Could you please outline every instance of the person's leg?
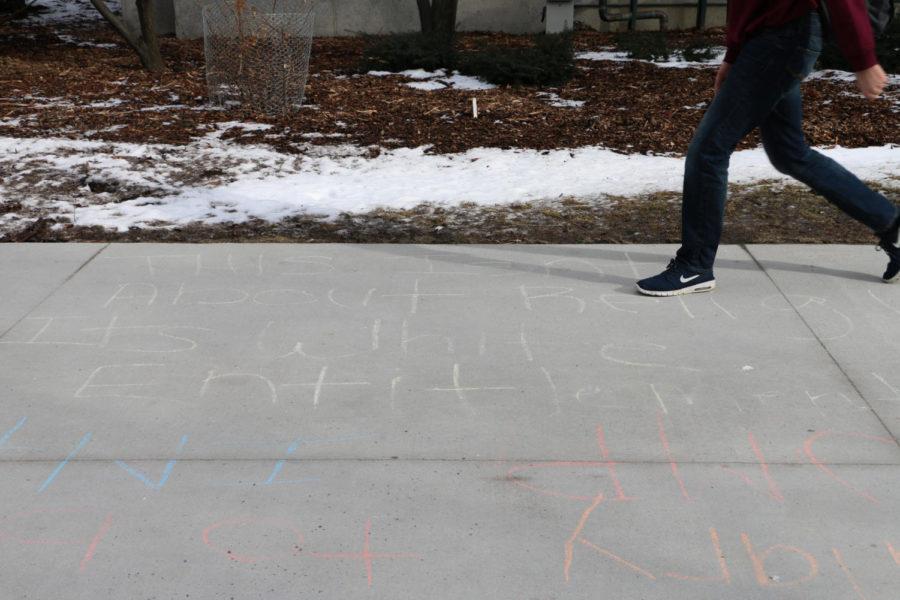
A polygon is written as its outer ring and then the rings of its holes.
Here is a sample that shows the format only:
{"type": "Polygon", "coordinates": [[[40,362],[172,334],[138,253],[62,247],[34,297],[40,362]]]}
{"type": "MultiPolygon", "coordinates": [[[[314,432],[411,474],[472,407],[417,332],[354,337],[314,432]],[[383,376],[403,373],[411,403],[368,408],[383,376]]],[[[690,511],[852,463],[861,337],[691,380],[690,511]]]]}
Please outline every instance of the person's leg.
{"type": "Polygon", "coordinates": [[[683,237],[678,256],[680,261],[699,271],[712,270],[721,235],[727,191],[727,173],[730,157],[738,143],[752,130],[763,123],[785,96],[798,93],[800,83],[812,69],[821,47],[820,31],[817,17],[812,15],[777,31],[763,33],[752,39],[742,51],[698,129],[688,151],[685,170],[682,216],[683,237]]]}
{"type": "Polygon", "coordinates": [[[888,255],[889,263],[882,277],[884,282],[889,283],[900,281],[900,215],[893,224],[887,231],[880,235],[879,247],[888,255]]]}
{"type": "Polygon", "coordinates": [[[737,145],[755,126],[749,111],[752,95],[749,90],[749,82],[758,79],[748,77],[745,69],[738,70],[736,65],[711,104],[694,135],[686,156],[683,186],[682,213],[682,245],[677,255],[679,261],[699,271],[711,271],[721,235],[728,184],[728,172],[730,157],[737,145]]]}
{"type": "Polygon", "coordinates": [[[715,285],[712,270],[721,236],[728,181],[727,175],[730,157],[739,142],[752,130],[763,123],[784,96],[796,90],[812,69],[821,48],[821,30],[817,14],[812,13],[779,29],[763,31],[751,39],[744,47],[700,124],[690,145],[686,159],[682,211],[682,244],[676,258],[662,274],[638,282],[638,290],[644,294],[666,296],[712,289],[715,285]]]}
{"type": "Polygon", "coordinates": [[[775,168],[807,185],[849,215],[867,226],[878,235],[883,235],[895,222],[898,216],[898,209],[887,198],[871,189],[837,162],[810,148],[806,142],[802,129],[802,101],[800,91],[797,87],[782,99],[760,127],[764,147],[769,158],[775,168]]]}

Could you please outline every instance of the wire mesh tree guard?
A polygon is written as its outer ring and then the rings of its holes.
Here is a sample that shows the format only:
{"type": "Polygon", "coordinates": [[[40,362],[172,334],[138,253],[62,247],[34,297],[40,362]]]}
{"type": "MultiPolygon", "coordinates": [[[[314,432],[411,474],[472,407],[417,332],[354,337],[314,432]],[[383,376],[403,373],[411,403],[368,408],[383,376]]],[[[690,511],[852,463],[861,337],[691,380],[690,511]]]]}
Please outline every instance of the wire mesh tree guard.
{"type": "Polygon", "coordinates": [[[224,107],[239,107],[275,116],[284,115],[300,109],[308,77],[314,18],[314,0],[219,0],[203,6],[204,46],[209,97],[212,103],[224,107]]]}

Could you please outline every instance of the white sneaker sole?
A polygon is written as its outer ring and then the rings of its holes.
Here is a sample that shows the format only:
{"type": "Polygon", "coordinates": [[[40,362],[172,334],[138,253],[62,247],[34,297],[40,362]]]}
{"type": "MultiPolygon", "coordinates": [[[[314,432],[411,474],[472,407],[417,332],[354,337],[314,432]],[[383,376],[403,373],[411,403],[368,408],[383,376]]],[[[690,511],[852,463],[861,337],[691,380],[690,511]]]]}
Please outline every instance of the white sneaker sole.
{"type": "Polygon", "coordinates": [[[883,279],[881,280],[885,283],[893,283],[899,281],[900,281],[900,273],[889,279],[883,279]]]}
{"type": "Polygon", "coordinates": [[[715,280],[712,280],[673,291],[657,291],[645,290],[638,285],[636,286],[639,292],[647,296],[662,297],[668,297],[713,291],[716,286],[715,280]]]}

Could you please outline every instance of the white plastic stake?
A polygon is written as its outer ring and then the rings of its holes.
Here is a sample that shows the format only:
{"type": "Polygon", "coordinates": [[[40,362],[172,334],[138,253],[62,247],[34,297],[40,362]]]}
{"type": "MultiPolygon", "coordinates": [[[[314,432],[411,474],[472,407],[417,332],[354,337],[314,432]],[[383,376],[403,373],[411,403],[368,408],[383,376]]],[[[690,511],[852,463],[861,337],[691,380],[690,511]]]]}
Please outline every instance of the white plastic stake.
{"type": "Polygon", "coordinates": [[[472,108],[473,118],[477,119],[478,117],[478,113],[477,98],[473,98],[471,99],[472,103],[472,108]]]}

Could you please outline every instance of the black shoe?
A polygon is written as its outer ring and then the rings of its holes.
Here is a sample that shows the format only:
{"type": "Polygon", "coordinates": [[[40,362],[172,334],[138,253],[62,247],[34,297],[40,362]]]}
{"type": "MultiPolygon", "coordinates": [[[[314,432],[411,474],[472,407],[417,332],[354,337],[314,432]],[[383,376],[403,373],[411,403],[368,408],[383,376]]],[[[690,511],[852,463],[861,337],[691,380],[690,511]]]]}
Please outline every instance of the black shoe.
{"type": "Polygon", "coordinates": [[[664,272],[656,276],[638,281],[637,288],[640,293],[651,296],[672,296],[709,291],[715,289],[715,279],[711,270],[706,273],[692,269],[674,259],[673,258],[664,272]]]}
{"type": "Polygon", "coordinates": [[[898,219],[890,229],[881,236],[879,247],[886,252],[889,258],[889,264],[883,276],[883,282],[890,283],[900,280],[900,216],[898,219]]]}

